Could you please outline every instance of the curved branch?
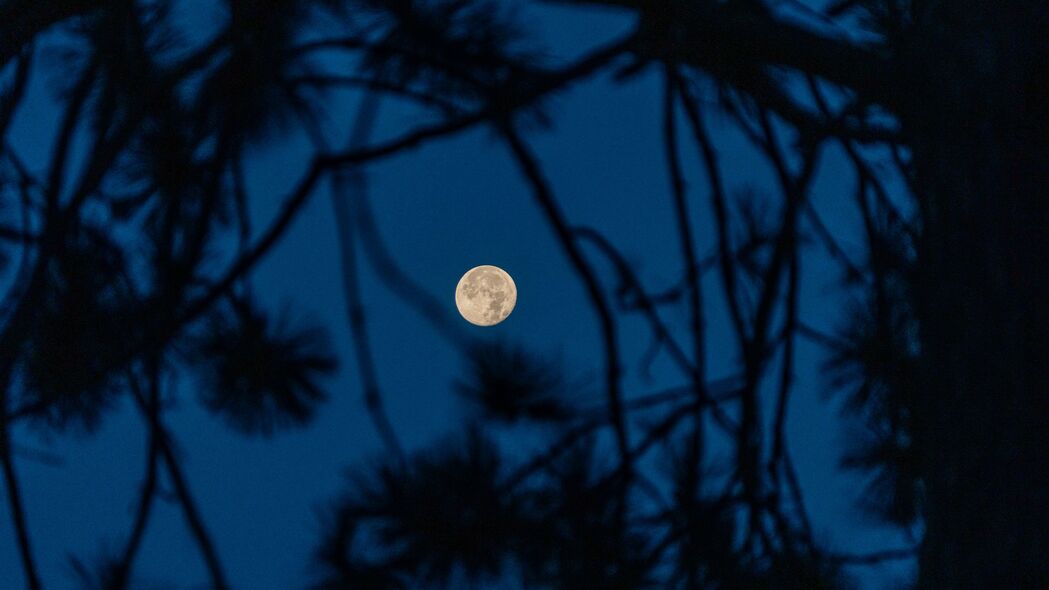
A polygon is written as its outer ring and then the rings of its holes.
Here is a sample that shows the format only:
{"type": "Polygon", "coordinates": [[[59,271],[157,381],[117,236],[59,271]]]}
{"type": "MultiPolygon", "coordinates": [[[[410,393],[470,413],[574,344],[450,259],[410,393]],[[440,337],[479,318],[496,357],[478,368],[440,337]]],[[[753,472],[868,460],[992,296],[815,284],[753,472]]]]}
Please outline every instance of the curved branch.
{"type": "MultiPolygon", "coordinates": [[[[146,527],[156,495],[160,449],[159,441],[156,431],[150,429],[146,471],[140,492],[139,501],[131,531],[121,559],[114,567],[108,590],[122,590],[128,587],[133,564],[145,533],[146,527]]],[[[155,417],[159,409],[159,376],[156,371],[151,369],[149,388],[148,412],[155,417]]]]}
{"type": "MultiPolygon", "coordinates": [[[[635,291],[640,309],[645,313],[657,341],[666,345],[672,358],[694,383],[698,379],[702,378],[698,370],[678,343],[660,317],[653,303],[623,257],[607,239],[595,230],[584,227],[578,227],[573,230],[578,237],[592,241],[611,261],[628,287],[635,291]]],[[[712,412],[719,425],[728,433],[736,433],[736,427],[730,417],[716,405],[711,405],[712,412]]],[[[705,383],[698,388],[704,392],[707,388],[705,383]]]]}
{"type": "Polygon", "coordinates": [[[281,238],[297,213],[308,200],[316,184],[325,172],[344,166],[359,164],[399,153],[419,146],[429,140],[454,134],[482,122],[511,114],[514,110],[530,104],[536,100],[600,69],[632,47],[634,39],[631,34],[601,47],[568,66],[547,74],[531,90],[512,97],[508,103],[496,104],[461,117],[418,129],[384,143],[336,154],[322,154],[315,157],[273,223],[258,242],[234,263],[220,280],[216,283],[199,299],[189,305],[176,323],[176,328],[198,317],[227,292],[237,280],[252,269],[281,238]]]}
{"type": "Polygon", "coordinates": [[[6,143],[6,133],[17,109],[24,96],[28,83],[30,68],[33,58],[32,46],[28,46],[23,52],[19,60],[14,79],[10,87],[6,89],[0,99],[0,142],[6,143]]]}
{"type": "Polygon", "coordinates": [[[558,205],[534,155],[509,123],[502,126],[502,132],[520,168],[553,228],[569,260],[583,282],[588,295],[598,317],[604,343],[605,365],[605,383],[611,419],[615,432],[623,469],[627,472],[631,471],[632,458],[624,413],[620,380],[621,371],[616,330],[612,312],[595,273],[583,256],[574,239],[571,230],[558,205]]]}
{"type": "MultiPolygon", "coordinates": [[[[358,370],[364,392],[365,406],[380,437],[389,452],[393,454],[403,467],[407,462],[407,458],[385,409],[370,345],[358,278],[357,255],[355,249],[355,237],[352,229],[351,202],[364,197],[367,189],[366,179],[360,167],[338,170],[331,179],[330,192],[338,236],[341,271],[348,318],[358,362],[358,370]]],[[[364,98],[352,127],[349,149],[353,149],[365,141],[371,132],[379,104],[377,95],[369,92],[364,98]]]]}
{"type": "Polygon", "coordinates": [[[213,542],[207,530],[202,517],[190,490],[178,459],[173,449],[169,434],[158,412],[153,411],[135,380],[131,380],[133,397],[141,412],[146,417],[161,458],[166,465],[187,525],[202,555],[212,581],[212,587],[216,590],[226,590],[230,588],[213,542]]]}
{"type": "MultiPolygon", "coordinates": [[[[0,417],[0,465],[2,469],[7,496],[18,545],[27,587],[31,590],[40,590],[41,584],[33,556],[32,547],[20,486],[11,453],[10,433],[6,418],[0,417]]],[[[3,395],[0,399],[7,397],[3,395]]]]}
{"type": "MultiPolygon", "coordinates": [[[[686,200],[686,188],[677,145],[676,97],[677,75],[674,65],[667,64],[665,77],[663,134],[665,154],[671,185],[677,221],[681,255],[686,264],[685,279],[688,294],[689,322],[692,336],[695,373],[693,379],[695,397],[701,404],[707,400],[708,394],[705,388],[706,357],[702,296],[702,286],[688,207],[686,200]]],[[[687,483],[692,494],[698,487],[705,443],[703,411],[701,406],[695,413],[690,441],[687,483]]]]}

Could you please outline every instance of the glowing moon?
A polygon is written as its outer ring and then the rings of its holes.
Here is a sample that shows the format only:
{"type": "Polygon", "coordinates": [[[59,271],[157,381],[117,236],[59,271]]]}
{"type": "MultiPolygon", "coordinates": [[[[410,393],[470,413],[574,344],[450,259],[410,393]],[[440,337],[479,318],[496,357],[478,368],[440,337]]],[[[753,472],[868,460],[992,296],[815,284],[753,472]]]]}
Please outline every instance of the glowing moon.
{"type": "Polygon", "coordinates": [[[506,319],[515,307],[517,296],[517,288],[511,276],[500,268],[490,265],[481,265],[471,269],[462,276],[456,288],[455,300],[459,313],[470,323],[480,326],[492,326],[506,319]]]}

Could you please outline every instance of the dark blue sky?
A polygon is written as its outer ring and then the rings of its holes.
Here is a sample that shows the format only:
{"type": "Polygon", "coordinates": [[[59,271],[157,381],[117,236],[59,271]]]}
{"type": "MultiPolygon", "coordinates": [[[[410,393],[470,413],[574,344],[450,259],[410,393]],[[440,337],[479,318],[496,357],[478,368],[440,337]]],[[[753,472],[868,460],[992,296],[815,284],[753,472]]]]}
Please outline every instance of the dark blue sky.
{"type": "MultiPolygon", "coordinates": [[[[329,328],[342,366],[328,385],[331,398],[310,427],[264,439],[239,437],[198,406],[190,379],[178,383],[178,405],[167,414],[191,485],[234,587],[258,589],[302,587],[319,529],[316,511],[341,491],[346,468],[361,466],[382,451],[363,407],[345,318],[331,205],[326,189],[316,194],[284,240],[254,276],[253,286],[273,305],[282,305],[329,328]]],[[[580,381],[579,401],[600,402],[599,384],[601,351],[596,323],[582,288],[503,144],[487,129],[478,129],[401,155],[370,168],[371,201],[381,233],[400,267],[455,314],[453,289],[462,272],[477,264],[497,264],[512,274],[520,290],[517,308],[507,321],[491,329],[469,328],[484,339],[512,342],[562,360],[569,373],[580,381]]],[[[621,85],[603,74],[558,96],[548,104],[554,128],[527,132],[570,222],[600,229],[617,245],[653,292],[671,286],[682,273],[661,138],[661,81],[652,71],[621,85]]],[[[122,547],[145,464],[145,433],[138,415],[125,402],[94,436],[50,438],[19,427],[16,440],[62,457],[60,467],[19,459],[35,550],[48,588],[72,586],[68,556],[91,559],[104,547],[122,547]]],[[[362,259],[363,294],[382,388],[394,427],[410,449],[462,431],[470,410],[452,393],[452,380],[461,373],[462,357],[417,312],[389,293],[362,259]]],[[[890,530],[872,526],[852,507],[858,481],[835,471],[843,434],[835,404],[825,401],[819,350],[806,343],[799,348],[798,389],[790,410],[789,437],[819,541],[846,552],[899,546],[903,541],[890,530]]],[[[207,577],[175,503],[157,503],[136,570],[140,578],[169,582],[176,588],[203,587],[207,577]]],[[[520,14],[537,31],[554,62],[628,31],[632,21],[611,13],[528,7],[520,14]]],[[[295,135],[258,151],[248,171],[256,227],[263,227],[300,173],[310,150],[304,137],[295,135]]],[[[824,158],[813,201],[841,240],[859,259],[862,240],[849,195],[853,182],[836,151],[824,158]]],[[[810,324],[830,330],[841,317],[835,268],[818,248],[810,247],[804,260],[803,312],[810,324]]],[[[47,80],[36,79],[10,140],[30,162],[44,162],[57,114],[47,80]]],[[[624,389],[633,396],[682,382],[669,362],[658,361],[647,380],[636,363],[650,341],[640,317],[624,316],[620,334],[628,364],[624,389]]],[[[768,167],[726,123],[713,128],[730,187],[773,187],[768,167]]],[[[732,369],[734,344],[713,275],[706,276],[710,376],[726,376],[732,369]]],[[[681,142],[700,254],[712,252],[710,216],[698,158],[689,141],[681,142]]],[[[0,588],[19,587],[21,577],[8,511],[0,511],[0,588]]],[[[420,122],[420,113],[402,104],[384,103],[375,136],[393,136],[420,122]]],[[[358,99],[348,95],[329,111],[332,138],[342,138],[358,99]]],[[[664,310],[666,321],[684,337],[686,312],[683,306],[664,310]]],[[[589,251],[610,287],[614,277],[597,253],[589,251]]],[[[511,444],[523,451],[535,442],[524,439],[511,444]]],[[[865,576],[878,588],[884,576],[865,576]]]]}

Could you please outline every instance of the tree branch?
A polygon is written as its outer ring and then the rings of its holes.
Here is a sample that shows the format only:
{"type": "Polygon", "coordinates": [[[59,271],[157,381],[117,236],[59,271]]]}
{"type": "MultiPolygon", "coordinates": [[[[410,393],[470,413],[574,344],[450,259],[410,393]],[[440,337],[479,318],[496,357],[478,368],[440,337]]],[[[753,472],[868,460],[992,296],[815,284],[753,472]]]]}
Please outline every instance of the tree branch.
{"type": "MultiPolygon", "coordinates": [[[[585,227],[577,227],[572,230],[576,236],[587,240],[597,246],[599,250],[607,256],[615,267],[627,288],[635,292],[639,307],[645,315],[654,333],[656,341],[666,346],[671,358],[693,382],[701,377],[697,369],[666,326],[644,288],[624,258],[608,239],[595,230],[585,227]]],[[[736,433],[735,426],[730,418],[716,405],[711,405],[712,412],[718,424],[728,433],[736,433]]],[[[700,387],[701,391],[706,388],[705,384],[700,387]]]]}
{"type": "Polygon", "coordinates": [[[541,206],[571,264],[583,282],[585,289],[598,317],[604,343],[606,395],[623,469],[629,473],[632,461],[620,387],[621,370],[615,324],[612,313],[596,275],[583,256],[543,174],[535,157],[519,136],[510,123],[505,123],[501,130],[522,172],[532,189],[534,195],[541,206]]]}
{"type": "Polygon", "coordinates": [[[212,585],[215,590],[229,590],[229,586],[216,550],[195,502],[172,446],[169,435],[159,414],[152,411],[143,393],[134,380],[130,380],[133,396],[141,412],[147,420],[161,457],[166,466],[190,531],[199,548],[212,581],[212,585]]]}
{"type": "Polygon", "coordinates": [[[677,72],[672,64],[665,64],[664,114],[663,131],[665,158],[667,163],[678,226],[679,242],[682,257],[686,265],[685,282],[687,286],[690,328],[692,336],[695,373],[693,377],[694,390],[697,401],[701,404],[695,414],[689,452],[688,479],[689,493],[694,493],[698,486],[705,445],[704,434],[703,404],[709,398],[705,387],[706,359],[704,326],[699,262],[696,257],[694,241],[686,197],[686,188],[678,152],[677,138],[676,103],[677,72]]]}
{"type": "Polygon", "coordinates": [[[694,99],[685,84],[679,84],[678,89],[695,141],[700,149],[700,153],[710,189],[710,199],[716,225],[722,287],[734,329],[739,339],[743,339],[748,331],[737,296],[737,278],[732,254],[733,250],[728,225],[728,211],[726,193],[715,150],[703,123],[703,119],[694,99]]]}
{"type": "Polygon", "coordinates": [[[10,371],[3,371],[0,375],[0,469],[2,469],[7,498],[25,578],[26,586],[29,590],[40,590],[42,586],[33,556],[31,539],[17,475],[13,461],[10,422],[7,417],[10,382],[10,371]]]}
{"type": "Polygon", "coordinates": [[[641,39],[637,49],[641,57],[668,59],[684,62],[701,69],[723,73],[764,66],[778,66],[815,75],[863,95],[870,100],[891,102],[894,74],[890,60],[873,49],[846,40],[828,37],[774,15],[761,3],[747,3],[683,2],[676,6],[674,22],[670,23],[678,34],[670,35],[661,27],[644,27],[645,22],[658,20],[667,7],[644,0],[557,0],[566,4],[611,6],[628,9],[638,14],[642,22],[642,30],[649,33],[641,39]]]}
{"type": "Polygon", "coordinates": [[[17,109],[24,96],[28,83],[30,68],[33,58],[32,46],[28,46],[19,59],[13,82],[10,87],[6,89],[0,99],[0,145],[6,145],[6,133],[17,109]]]}
{"type": "MultiPolygon", "coordinates": [[[[351,202],[364,197],[368,188],[363,170],[359,167],[339,169],[331,178],[330,191],[338,235],[341,272],[348,318],[358,362],[358,369],[364,393],[365,406],[380,437],[389,452],[393,454],[404,468],[407,463],[407,458],[385,410],[369,339],[358,279],[358,271],[351,214],[351,202]]],[[[368,92],[365,96],[353,124],[348,149],[355,149],[365,142],[370,134],[378,108],[379,97],[374,93],[368,92]]]]}
{"type": "MultiPolygon", "coordinates": [[[[129,585],[133,563],[142,542],[153,503],[157,486],[158,464],[160,457],[159,441],[156,432],[150,428],[147,456],[146,473],[141,487],[138,505],[130,534],[120,561],[115,565],[108,590],[122,590],[129,585]]],[[[149,387],[148,412],[152,417],[150,423],[159,421],[159,407],[160,401],[159,372],[154,364],[149,369],[149,387]]]]}

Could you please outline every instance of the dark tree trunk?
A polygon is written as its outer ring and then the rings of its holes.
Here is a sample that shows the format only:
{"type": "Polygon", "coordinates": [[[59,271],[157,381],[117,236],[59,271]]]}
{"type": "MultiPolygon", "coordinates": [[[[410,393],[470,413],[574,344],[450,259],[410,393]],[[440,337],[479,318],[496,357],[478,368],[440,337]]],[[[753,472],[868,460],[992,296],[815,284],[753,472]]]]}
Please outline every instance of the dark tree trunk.
{"type": "Polygon", "coordinates": [[[926,487],[926,536],[921,561],[920,587],[924,590],[1049,588],[1049,231],[1049,29],[1046,8],[1031,2],[961,0],[946,7],[915,47],[913,88],[920,89],[901,110],[912,139],[924,225],[916,290],[924,365],[924,386],[915,405],[915,431],[926,487]]]}

